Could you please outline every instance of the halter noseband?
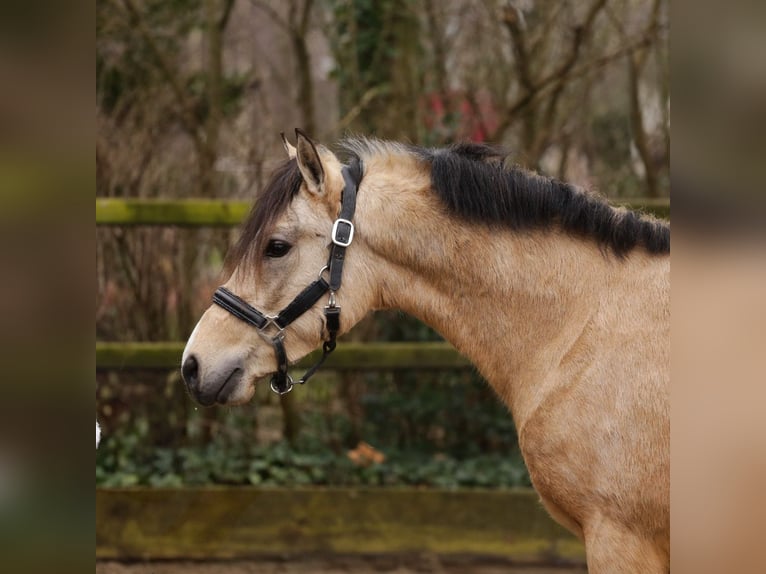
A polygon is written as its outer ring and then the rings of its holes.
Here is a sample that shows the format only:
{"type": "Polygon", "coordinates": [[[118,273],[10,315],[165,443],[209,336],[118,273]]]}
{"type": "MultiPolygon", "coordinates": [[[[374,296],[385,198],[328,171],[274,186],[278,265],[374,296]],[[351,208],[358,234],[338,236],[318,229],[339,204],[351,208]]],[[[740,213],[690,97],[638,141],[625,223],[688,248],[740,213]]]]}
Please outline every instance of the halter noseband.
{"type": "Polygon", "coordinates": [[[336,346],[336,339],[340,326],[340,315],[341,307],[336,304],[335,295],[341,286],[342,274],[346,248],[353,242],[354,226],[352,222],[356,205],[356,196],[363,172],[361,161],[356,159],[351,165],[342,167],[344,186],[341,199],[341,210],[332,227],[332,239],[328,263],[320,270],[318,278],[294,298],[287,306],[274,316],[264,314],[224,287],[217,288],[212,301],[239,319],[256,328],[260,334],[268,339],[274,348],[277,364],[277,372],[272,376],[270,387],[276,393],[282,395],[291,391],[295,383],[288,373],[288,364],[284,341],[284,329],[314,306],[325,293],[329,292],[328,305],[324,307],[325,324],[329,338],[323,342],[323,354],[319,361],[309,369],[296,384],[303,384],[316,372],[336,346]],[[271,327],[278,329],[275,335],[269,336],[264,332],[271,327]],[[322,276],[327,271],[328,281],[322,276]]]}

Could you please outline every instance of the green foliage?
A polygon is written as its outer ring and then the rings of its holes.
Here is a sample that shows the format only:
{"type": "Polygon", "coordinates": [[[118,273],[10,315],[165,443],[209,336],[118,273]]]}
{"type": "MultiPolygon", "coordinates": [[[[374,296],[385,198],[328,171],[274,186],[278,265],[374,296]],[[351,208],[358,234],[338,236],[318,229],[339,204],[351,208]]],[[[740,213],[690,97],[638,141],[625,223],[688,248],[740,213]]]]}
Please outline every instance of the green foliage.
{"type": "Polygon", "coordinates": [[[376,338],[380,340],[393,341],[440,341],[445,340],[434,329],[411,316],[398,311],[388,311],[386,312],[378,312],[374,318],[376,338]]]}
{"type": "MultiPolygon", "coordinates": [[[[167,86],[166,72],[175,75],[194,107],[193,112],[197,123],[204,124],[209,113],[207,86],[210,81],[205,70],[183,73],[180,62],[191,31],[205,27],[205,17],[200,0],[157,0],[142,3],[140,9],[141,29],[130,12],[111,2],[97,2],[97,32],[96,75],[97,97],[101,109],[108,114],[113,113],[118,104],[140,106],[142,97],[157,103],[156,91],[167,86]],[[164,71],[158,59],[158,52],[172,70],[164,71]]],[[[235,117],[240,111],[246,88],[253,80],[249,75],[233,74],[221,77],[222,113],[227,118],[235,117]]]]}
{"type": "Polygon", "coordinates": [[[382,463],[365,466],[355,465],[348,457],[328,451],[318,452],[303,452],[281,442],[270,446],[234,449],[226,449],[217,444],[177,449],[155,449],[138,464],[135,459],[123,456],[125,451],[115,452],[105,443],[106,453],[99,456],[96,475],[96,485],[107,487],[126,487],[138,485],[161,487],[174,487],[209,484],[277,486],[409,486],[451,488],[503,488],[530,485],[528,474],[518,452],[513,455],[488,454],[462,459],[441,455],[425,458],[408,453],[393,452],[382,463]]]}
{"type": "Polygon", "coordinates": [[[403,449],[420,452],[441,451],[460,458],[479,456],[485,453],[511,452],[516,446],[517,439],[512,419],[506,408],[496,399],[492,390],[477,375],[456,375],[428,373],[419,374],[404,373],[393,376],[390,384],[378,384],[361,399],[365,412],[363,437],[374,437],[375,444],[381,448],[403,449]]]}
{"type": "Polygon", "coordinates": [[[327,32],[336,65],[331,74],[338,86],[340,113],[344,115],[361,103],[366,95],[376,94],[365,106],[363,111],[350,126],[354,131],[391,137],[395,134],[407,136],[415,127],[411,124],[417,119],[413,116],[417,75],[415,62],[419,61],[421,52],[419,26],[416,4],[409,0],[333,0],[327,3],[332,16],[333,27],[327,32]]]}
{"type": "MultiPolygon", "coordinates": [[[[112,112],[117,103],[125,99],[132,101],[142,93],[163,80],[158,72],[155,57],[145,37],[140,33],[130,12],[121,3],[98,1],[96,7],[96,81],[98,101],[102,109],[108,113],[112,112]]],[[[157,50],[166,55],[178,54],[188,33],[202,24],[201,0],[154,0],[141,3],[140,12],[144,27],[151,32],[151,40],[157,50]]]]}
{"type": "Polygon", "coordinates": [[[632,167],[631,148],[632,137],[629,117],[620,110],[609,110],[592,118],[590,125],[590,133],[588,139],[588,145],[590,156],[594,158],[591,168],[601,186],[601,191],[612,197],[632,197],[639,196],[645,193],[643,181],[637,175],[632,167]]]}
{"type": "MultiPolygon", "coordinates": [[[[530,484],[516,441],[516,434],[510,414],[478,375],[464,372],[368,374],[361,379],[357,402],[363,412],[360,428],[356,429],[349,411],[339,404],[340,384],[328,373],[321,373],[312,384],[295,392],[301,420],[301,431],[292,445],[283,440],[258,442],[256,429],[269,428],[269,436],[278,436],[282,422],[278,399],[262,387],[251,406],[231,409],[189,409],[184,420],[176,421],[186,431],[161,441],[163,420],[158,421],[152,392],[139,392],[140,385],[122,385],[141,401],[130,408],[123,405],[119,416],[110,420],[97,454],[96,483],[108,487],[143,485],[167,487],[210,484],[284,486],[297,485],[467,487],[498,488],[530,484]],[[355,432],[386,457],[382,463],[359,467],[348,458],[347,450],[356,446],[355,432]]],[[[411,335],[424,329],[416,322],[407,318],[398,327],[400,334],[411,335]]],[[[128,395],[110,398],[109,405],[120,406],[128,395]]]]}
{"type": "Polygon", "coordinates": [[[337,27],[334,45],[334,50],[338,64],[332,73],[341,85],[347,84],[353,78],[346,78],[347,70],[357,70],[361,84],[357,89],[362,91],[367,87],[385,82],[389,75],[387,68],[380,65],[382,60],[390,60],[395,54],[395,44],[385,42],[385,23],[384,16],[388,10],[387,5],[395,3],[390,1],[372,0],[358,0],[346,1],[342,0],[330,3],[333,11],[333,19],[337,27]]]}
{"type": "Polygon", "coordinates": [[[630,145],[631,139],[629,119],[625,114],[615,110],[610,110],[593,118],[591,124],[594,151],[594,155],[611,169],[616,170],[630,161],[630,145]]]}

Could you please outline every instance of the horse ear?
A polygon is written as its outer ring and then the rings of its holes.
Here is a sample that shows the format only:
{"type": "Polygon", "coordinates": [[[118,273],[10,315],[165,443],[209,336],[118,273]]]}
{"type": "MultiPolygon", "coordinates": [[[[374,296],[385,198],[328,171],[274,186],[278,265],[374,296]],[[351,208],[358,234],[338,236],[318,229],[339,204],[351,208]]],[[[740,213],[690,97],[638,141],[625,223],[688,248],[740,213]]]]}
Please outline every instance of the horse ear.
{"type": "Polygon", "coordinates": [[[297,153],[295,147],[287,139],[283,131],[280,135],[282,139],[283,145],[288,155],[288,159],[294,159],[297,153]]]}
{"type": "Polygon", "coordinates": [[[296,155],[298,166],[309,191],[316,194],[322,194],[324,190],[325,172],[315,144],[302,130],[295,128],[296,136],[297,140],[296,155]]]}

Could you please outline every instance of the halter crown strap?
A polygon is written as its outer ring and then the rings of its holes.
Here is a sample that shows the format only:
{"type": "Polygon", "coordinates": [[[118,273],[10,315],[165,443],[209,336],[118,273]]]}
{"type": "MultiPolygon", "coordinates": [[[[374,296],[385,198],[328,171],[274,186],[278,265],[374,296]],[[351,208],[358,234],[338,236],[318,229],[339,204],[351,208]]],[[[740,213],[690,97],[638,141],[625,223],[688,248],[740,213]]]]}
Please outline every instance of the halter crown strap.
{"type": "Polygon", "coordinates": [[[343,192],[340,214],[333,226],[332,248],[329,263],[330,290],[334,292],[340,289],[342,277],[342,271],[346,249],[353,241],[354,227],[352,221],[355,212],[357,191],[362,169],[361,162],[357,162],[353,167],[342,170],[345,185],[343,192]]]}
{"type": "Polygon", "coordinates": [[[345,185],[341,196],[341,209],[337,219],[333,224],[329,260],[327,265],[329,282],[321,276],[302,291],[276,316],[267,316],[224,287],[218,288],[213,296],[213,302],[241,320],[262,332],[272,324],[279,330],[270,340],[275,352],[277,371],[273,376],[270,385],[272,390],[280,395],[288,393],[293,387],[294,383],[288,372],[288,363],[283,330],[294,321],[314,306],[325,293],[330,292],[330,301],[324,309],[325,322],[328,338],[323,344],[323,355],[316,364],[311,367],[297,383],[302,385],[316,372],[336,346],[336,338],[340,328],[340,315],[341,307],[335,304],[335,292],[340,288],[346,248],[352,243],[355,229],[352,220],[355,212],[357,191],[364,171],[360,160],[356,160],[351,166],[344,166],[342,170],[345,185]]]}

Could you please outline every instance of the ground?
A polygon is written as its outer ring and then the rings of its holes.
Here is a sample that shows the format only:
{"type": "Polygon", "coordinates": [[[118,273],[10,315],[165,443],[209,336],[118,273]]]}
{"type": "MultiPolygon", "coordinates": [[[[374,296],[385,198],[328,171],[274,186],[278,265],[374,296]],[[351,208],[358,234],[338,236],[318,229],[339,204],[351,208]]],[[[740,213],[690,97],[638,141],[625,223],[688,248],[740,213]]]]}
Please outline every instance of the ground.
{"type": "Polygon", "coordinates": [[[407,556],[390,555],[382,556],[320,556],[293,558],[267,558],[255,560],[211,561],[161,561],[124,563],[112,561],[97,561],[95,574],[288,574],[422,574],[426,573],[443,574],[583,574],[587,572],[583,565],[525,565],[515,564],[501,559],[481,557],[447,557],[428,554],[427,555],[407,556]]]}

